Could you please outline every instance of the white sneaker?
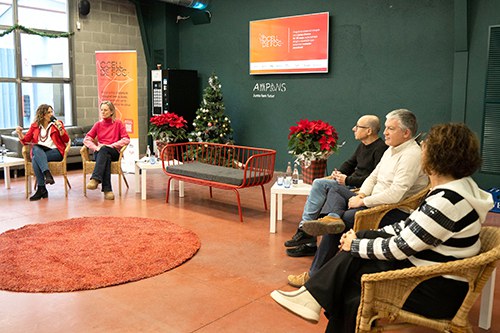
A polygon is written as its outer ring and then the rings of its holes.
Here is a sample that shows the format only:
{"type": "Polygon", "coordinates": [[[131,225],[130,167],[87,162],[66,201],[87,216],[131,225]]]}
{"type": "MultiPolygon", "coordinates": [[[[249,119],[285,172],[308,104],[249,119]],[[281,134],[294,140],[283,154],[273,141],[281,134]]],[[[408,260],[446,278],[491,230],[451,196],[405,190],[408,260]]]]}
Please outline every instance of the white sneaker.
{"type": "Polygon", "coordinates": [[[319,321],[321,306],[311,294],[310,294],[305,287],[301,287],[300,289],[295,291],[287,292],[276,290],[270,294],[273,299],[279,304],[289,310],[305,319],[317,322],[319,321]]]}

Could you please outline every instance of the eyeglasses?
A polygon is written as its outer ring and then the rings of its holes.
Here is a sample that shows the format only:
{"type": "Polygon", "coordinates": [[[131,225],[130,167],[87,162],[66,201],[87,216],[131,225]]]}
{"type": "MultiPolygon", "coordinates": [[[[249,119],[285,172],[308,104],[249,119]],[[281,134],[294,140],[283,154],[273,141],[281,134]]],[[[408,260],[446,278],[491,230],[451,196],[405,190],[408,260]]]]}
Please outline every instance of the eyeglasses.
{"type": "Polygon", "coordinates": [[[370,127],[368,126],[366,126],[356,125],[354,127],[357,131],[359,128],[366,129],[370,127]]]}

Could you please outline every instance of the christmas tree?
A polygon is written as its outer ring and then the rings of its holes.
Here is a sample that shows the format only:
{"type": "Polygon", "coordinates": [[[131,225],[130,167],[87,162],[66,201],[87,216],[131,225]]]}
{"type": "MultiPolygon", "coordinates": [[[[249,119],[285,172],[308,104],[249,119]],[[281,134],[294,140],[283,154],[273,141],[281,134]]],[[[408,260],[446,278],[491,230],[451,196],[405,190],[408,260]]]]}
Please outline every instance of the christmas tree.
{"type": "Polygon", "coordinates": [[[196,116],[193,122],[194,129],[189,135],[190,141],[232,144],[233,142],[231,122],[229,118],[224,113],[225,109],[221,89],[221,85],[218,77],[213,73],[208,80],[209,85],[205,89],[203,95],[203,100],[196,112],[196,116]]]}

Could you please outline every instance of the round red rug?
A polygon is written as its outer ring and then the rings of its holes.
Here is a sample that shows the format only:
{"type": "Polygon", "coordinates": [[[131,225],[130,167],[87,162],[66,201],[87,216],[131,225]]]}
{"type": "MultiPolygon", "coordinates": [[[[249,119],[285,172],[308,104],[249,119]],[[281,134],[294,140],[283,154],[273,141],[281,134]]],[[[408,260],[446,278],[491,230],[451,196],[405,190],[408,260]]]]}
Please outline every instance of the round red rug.
{"type": "Polygon", "coordinates": [[[93,289],[134,281],[160,274],[173,268],[188,260],[197,252],[201,245],[198,236],[191,231],[165,220],[131,217],[115,217],[105,216],[76,218],[42,224],[27,225],[19,229],[10,230],[0,235],[0,289],[23,292],[63,292],[93,289]]]}

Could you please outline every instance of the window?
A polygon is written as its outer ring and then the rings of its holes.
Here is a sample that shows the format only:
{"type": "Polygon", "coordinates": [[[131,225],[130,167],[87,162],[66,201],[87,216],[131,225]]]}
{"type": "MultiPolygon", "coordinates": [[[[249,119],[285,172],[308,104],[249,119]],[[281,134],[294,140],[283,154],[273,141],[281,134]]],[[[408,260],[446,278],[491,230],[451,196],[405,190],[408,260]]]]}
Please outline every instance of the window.
{"type": "Polygon", "coordinates": [[[20,125],[26,128],[34,121],[38,105],[45,103],[53,106],[57,118],[62,120],[67,125],[73,125],[72,107],[73,93],[71,71],[71,37],[66,37],[69,25],[68,0],[0,0],[0,47],[0,129],[13,128],[20,125]],[[12,30],[17,23],[18,29],[12,30]]]}
{"type": "Polygon", "coordinates": [[[482,155],[483,159],[482,172],[496,174],[500,174],[500,155],[498,147],[498,134],[500,131],[500,26],[492,26],[490,29],[488,53],[488,58],[484,107],[483,138],[482,155]]]}

